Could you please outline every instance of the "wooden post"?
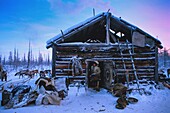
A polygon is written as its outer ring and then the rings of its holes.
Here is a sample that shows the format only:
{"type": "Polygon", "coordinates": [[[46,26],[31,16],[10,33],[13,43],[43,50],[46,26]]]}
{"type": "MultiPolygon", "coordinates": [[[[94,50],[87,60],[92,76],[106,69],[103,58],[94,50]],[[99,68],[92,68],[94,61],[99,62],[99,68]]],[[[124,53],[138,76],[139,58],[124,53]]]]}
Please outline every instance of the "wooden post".
{"type": "Polygon", "coordinates": [[[87,61],[85,61],[86,65],[86,78],[85,79],[87,87],[89,88],[90,83],[89,80],[90,76],[89,78],[89,62],[87,61]]]}
{"type": "Polygon", "coordinates": [[[95,16],[95,9],[93,7],[93,16],[95,16]]]}
{"type": "Polygon", "coordinates": [[[111,13],[108,12],[106,16],[106,43],[109,44],[110,42],[110,35],[109,31],[110,27],[110,19],[111,13]]]}
{"type": "Polygon", "coordinates": [[[155,82],[158,83],[158,47],[155,47],[155,82]]]}
{"type": "Polygon", "coordinates": [[[56,63],[56,47],[53,43],[52,48],[52,77],[55,77],[56,63]]]}

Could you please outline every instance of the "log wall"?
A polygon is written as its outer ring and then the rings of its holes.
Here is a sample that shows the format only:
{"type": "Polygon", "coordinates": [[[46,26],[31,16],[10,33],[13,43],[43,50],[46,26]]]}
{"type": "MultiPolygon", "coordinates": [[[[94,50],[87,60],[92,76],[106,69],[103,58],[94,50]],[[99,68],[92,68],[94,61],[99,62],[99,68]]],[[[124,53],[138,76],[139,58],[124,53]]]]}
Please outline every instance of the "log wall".
{"type": "MultiPolygon", "coordinates": [[[[72,57],[78,55],[78,57],[80,60],[82,64],[83,70],[83,74],[79,76],[85,76],[86,74],[86,65],[85,60],[88,59],[105,59],[112,60],[115,62],[116,66],[116,72],[118,76],[122,76],[125,75],[125,70],[123,69],[123,65],[121,55],[119,50],[119,46],[118,44],[106,45],[85,45],[87,44],[81,45],[73,45],[62,44],[58,45],[55,45],[55,52],[53,49],[53,70],[53,76],[72,76],[71,61],[72,57]],[[55,68],[54,66],[55,63],[55,68]]],[[[151,49],[148,47],[142,48],[138,47],[134,47],[132,56],[134,59],[134,63],[136,68],[137,74],[139,77],[139,79],[143,77],[150,78],[154,78],[155,76],[155,69],[157,69],[157,65],[156,62],[155,64],[157,52],[156,54],[156,49],[151,49]]],[[[132,63],[130,58],[129,51],[126,44],[121,44],[121,48],[123,48],[123,57],[125,61],[126,65],[126,67],[128,70],[129,75],[133,78],[134,73],[132,67],[132,63]]]]}

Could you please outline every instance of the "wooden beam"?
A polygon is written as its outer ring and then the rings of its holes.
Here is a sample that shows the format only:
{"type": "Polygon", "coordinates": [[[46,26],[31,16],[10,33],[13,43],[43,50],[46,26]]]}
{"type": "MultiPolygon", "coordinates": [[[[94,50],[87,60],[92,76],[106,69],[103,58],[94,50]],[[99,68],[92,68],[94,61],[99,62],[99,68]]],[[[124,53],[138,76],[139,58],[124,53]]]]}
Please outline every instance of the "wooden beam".
{"type": "Polygon", "coordinates": [[[155,82],[158,83],[158,78],[159,80],[158,73],[158,47],[155,47],[155,82]]]}
{"type": "MultiPolygon", "coordinates": [[[[121,58],[115,58],[111,57],[105,58],[107,57],[103,58],[105,57],[98,58],[100,57],[94,57],[96,58],[92,58],[90,59],[97,60],[109,60],[120,61],[123,59],[121,58]]],[[[134,58],[135,61],[144,61],[149,60],[147,61],[153,60],[156,58],[154,57],[148,57],[146,58],[134,58]]],[[[60,60],[64,60],[68,61],[71,60],[71,56],[70,58],[60,58],[60,60]]],[[[132,59],[128,58],[123,58],[127,61],[130,61],[132,59]]],[[[89,59],[88,57],[87,59],[89,59]]],[[[86,58],[85,57],[85,59],[86,59],[86,58]]]]}
{"type": "Polygon", "coordinates": [[[111,13],[107,13],[106,18],[106,43],[109,44],[110,44],[110,30],[109,32],[110,28],[110,19],[111,13]]]}
{"type": "Polygon", "coordinates": [[[109,29],[111,37],[115,43],[116,41],[117,43],[117,40],[115,36],[114,35],[113,30],[109,29]]]}
{"type": "MultiPolygon", "coordinates": [[[[152,75],[154,80],[154,72],[138,72],[138,76],[143,76],[141,75],[150,76],[152,75]]],[[[120,76],[125,75],[125,73],[121,72],[123,73],[119,72],[117,72],[117,75],[120,76]]],[[[130,75],[134,75],[134,72],[129,72],[131,73],[127,73],[130,75]]]]}
{"type": "MultiPolygon", "coordinates": [[[[137,72],[154,72],[154,69],[136,69],[137,72]]],[[[126,70],[122,69],[114,69],[117,71],[122,72],[126,72],[126,70]]],[[[133,72],[135,70],[131,69],[126,69],[130,72],[133,72]]]]}
{"type": "Polygon", "coordinates": [[[52,77],[55,77],[55,71],[56,67],[55,69],[56,63],[56,47],[53,43],[52,50],[52,77]]]}
{"type": "Polygon", "coordinates": [[[75,78],[80,79],[85,79],[85,76],[72,76],[67,75],[63,76],[56,76],[56,78],[70,78],[77,79],[75,78]]]}

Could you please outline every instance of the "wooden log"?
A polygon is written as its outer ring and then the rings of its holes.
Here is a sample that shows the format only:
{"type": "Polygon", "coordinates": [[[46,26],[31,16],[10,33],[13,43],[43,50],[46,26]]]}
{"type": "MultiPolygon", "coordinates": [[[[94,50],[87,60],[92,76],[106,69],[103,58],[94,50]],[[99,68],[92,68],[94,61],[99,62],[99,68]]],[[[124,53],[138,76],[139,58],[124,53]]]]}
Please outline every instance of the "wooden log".
{"type": "Polygon", "coordinates": [[[154,79],[154,75],[146,75],[148,76],[144,75],[142,76],[141,74],[140,78],[143,79],[148,79],[146,78],[152,79],[150,78],[154,79]]]}
{"type": "MultiPolygon", "coordinates": [[[[65,73],[71,73],[72,71],[72,69],[56,69],[56,72],[65,73]]],[[[86,72],[86,69],[83,69],[83,72],[86,72]]]]}
{"type": "MultiPolygon", "coordinates": [[[[64,50],[78,50],[80,51],[85,50],[83,51],[88,50],[101,50],[105,51],[108,50],[113,50],[111,49],[116,50],[118,51],[119,49],[119,45],[117,43],[113,43],[108,46],[106,43],[82,43],[76,44],[78,43],[74,44],[76,43],[64,43],[56,45],[57,47],[57,51],[64,50]]],[[[149,48],[145,48],[147,47],[142,48],[134,46],[134,49],[135,53],[150,52],[150,51],[154,52],[155,51],[154,49],[152,50],[149,48]]],[[[120,44],[121,48],[123,48],[127,49],[127,44],[123,43],[125,44],[120,44]]],[[[132,47],[132,44],[129,44],[130,47],[132,47]]]]}
{"type": "Polygon", "coordinates": [[[110,31],[109,33],[110,25],[110,19],[111,13],[107,13],[106,18],[106,43],[109,44],[110,44],[110,31]]]}
{"type": "Polygon", "coordinates": [[[58,61],[57,59],[56,63],[59,64],[69,64],[71,62],[69,61],[58,61]]]}
{"type": "Polygon", "coordinates": [[[156,67],[154,66],[136,66],[136,69],[154,69],[156,67]]]}
{"type": "MultiPolygon", "coordinates": [[[[62,73],[56,72],[56,74],[55,72],[56,76],[72,76],[72,73],[62,73]]],[[[85,73],[80,74],[82,75],[75,75],[78,76],[82,76],[87,74],[85,73]]]]}
{"type": "MultiPolygon", "coordinates": [[[[154,75],[154,72],[138,72],[137,75],[145,75],[149,76],[150,75],[154,75]]],[[[120,72],[117,72],[117,75],[125,75],[125,73],[121,72],[123,73],[120,72]]],[[[135,75],[134,74],[133,72],[131,72],[127,74],[131,75],[135,75]]]]}
{"type": "MultiPolygon", "coordinates": [[[[102,58],[104,57],[100,58],[94,57],[96,58],[92,58],[90,59],[97,60],[110,60],[117,61],[117,60],[121,61],[123,59],[121,58],[110,58],[112,57],[106,58],[102,58]]],[[[152,60],[156,59],[154,58],[156,57],[149,57],[145,58],[134,58],[134,60],[139,61],[152,60]]],[[[59,58],[62,60],[67,60],[68,61],[72,59],[70,58],[59,58]]],[[[130,61],[132,59],[128,58],[124,58],[124,60],[126,60],[130,61]]]]}
{"type": "Polygon", "coordinates": [[[158,49],[159,48],[155,47],[155,52],[156,50],[155,55],[155,80],[157,84],[158,82],[159,77],[158,74],[158,49]]]}
{"type": "MultiPolygon", "coordinates": [[[[77,47],[78,48],[80,47],[93,48],[91,47],[96,48],[118,48],[119,47],[118,43],[111,43],[108,47],[108,44],[104,43],[75,43],[77,44],[73,43],[63,43],[55,45],[58,47],[56,48],[76,48],[77,47]]],[[[121,43],[120,46],[124,47],[122,48],[127,48],[127,44],[126,43],[121,43]]],[[[130,44],[128,45],[132,47],[132,44],[130,44]]],[[[135,45],[134,48],[136,48],[135,45]]]]}
{"type": "Polygon", "coordinates": [[[57,76],[57,75],[54,77],[59,78],[63,78],[61,77],[66,78],[70,78],[77,79],[75,78],[80,79],[85,79],[86,76],[66,76],[68,75],[64,76],[57,76]]]}
{"type": "MultiPolygon", "coordinates": [[[[56,64],[55,69],[70,69],[72,68],[67,65],[57,65],[56,64]]],[[[82,65],[82,68],[85,69],[86,67],[86,65],[82,65]]]]}
{"type": "Polygon", "coordinates": [[[56,76],[55,75],[55,71],[56,59],[56,53],[55,55],[56,51],[56,47],[53,43],[52,48],[52,77],[56,76]]]}
{"type": "Polygon", "coordinates": [[[56,64],[55,69],[69,69],[69,66],[67,65],[57,65],[56,64]]]}
{"type": "MultiPolygon", "coordinates": [[[[154,69],[136,69],[137,73],[140,72],[154,72],[154,69]]],[[[133,72],[135,70],[131,69],[127,69],[127,70],[123,69],[114,69],[118,72],[126,72],[128,70],[128,73],[129,72],[133,72]]]]}

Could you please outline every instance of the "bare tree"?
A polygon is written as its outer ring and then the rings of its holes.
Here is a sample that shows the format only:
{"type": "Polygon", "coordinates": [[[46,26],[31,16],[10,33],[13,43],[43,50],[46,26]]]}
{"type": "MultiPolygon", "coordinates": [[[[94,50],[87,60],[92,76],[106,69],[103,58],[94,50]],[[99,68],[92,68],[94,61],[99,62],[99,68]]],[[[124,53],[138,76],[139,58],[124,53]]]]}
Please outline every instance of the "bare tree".
{"type": "Polygon", "coordinates": [[[41,53],[40,52],[39,50],[38,62],[38,65],[42,65],[43,61],[43,57],[41,53]]]}
{"type": "Polygon", "coordinates": [[[8,60],[10,67],[12,64],[13,60],[12,55],[12,51],[10,51],[8,60]]]}
{"type": "Polygon", "coordinates": [[[6,60],[5,55],[2,62],[3,66],[4,65],[6,64],[6,60]]]}
{"type": "Polygon", "coordinates": [[[50,65],[50,61],[49,54],[48,52],[47,63],[48,67],[50,65]]]}
{"type": "Polygon", "coordinates": [[[30,65],[32,65],[33,61],[33,59],[32,48],[30,48],[30,65]]]}
{"type": "Polygon", "coordinates": [[[24,66],[26,63],[26,57],[24,52],[23,62],[24,66]]]}
{"type": "Polygon", "coordinates": [[[30,64],[30,42],[29,40],[29,44],[28,57],[28,61],[27,68],[29,68],[30,64]]]}
{"type": "Polygon", "coordinates": [[[16,48],[14,48],[14,54],[13,59],[14,57],[13,64],[16,70],[16,58],[17,60],[16,55],[16,48]]]}
{"type": "Polygon", "coordinates": [[[0,65],[2,62],[2,55],[0,55],[0,65]]]}
{"type": "Polygon", "coordinates": [[[18,49],[17,48],[16,60],[16,70],[18,68],[20,61],[18,49]]]}

